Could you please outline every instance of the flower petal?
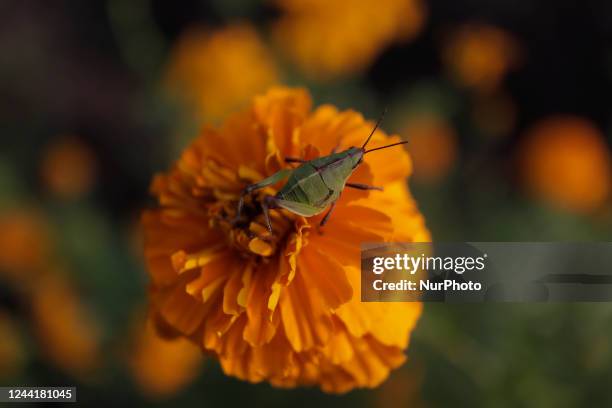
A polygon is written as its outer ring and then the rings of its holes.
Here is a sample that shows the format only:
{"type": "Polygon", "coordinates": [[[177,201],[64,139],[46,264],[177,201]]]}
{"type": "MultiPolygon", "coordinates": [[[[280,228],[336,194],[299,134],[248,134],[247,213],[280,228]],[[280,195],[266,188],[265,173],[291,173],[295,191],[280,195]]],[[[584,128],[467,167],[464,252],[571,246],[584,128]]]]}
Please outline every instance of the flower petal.
{"type": "Polygon", "coordinates": [[[157,301],[159,314],[166,322],[184,334],[189,335],[193,334],[202,322],[209,308],[200,301],[195,299],[187,293],[185,287],[186,283],[191,277],[185,279],[181,279],[182,282],[168,289],[161,291],[157,294],[157,301]]]}
{"type": "Polygon", "coordinates": [[[280,308],[283,325],[287,338],[293,349],[297,351],[301,351],[310,349],[316,345],[323,345],[329,337],[332,329],[332,324],[331,319],[320,298],[316,294],[309,292],[308,287],[300,273],[295,278],[285,289],[282,293],[280,299],[280,308]]]}
{"type": "Polygon", "coordinates": [[[268,153],[274,153],[274,151],[279,151],[283,157],[295,154],[294,147],[295,135],[294,130],[298,128],[304,120],[310,110],[311,102],[309,95],[305,90],[290,90],[286,88],[279,87],[272,90],[265,95],[255,98],[253,108],[256,118],[264,127],[268,129],[268,153]]]}
{"type": "Polygon", "coordinates": [[[274,273],[269,266],[263,268],[259,268],[254,275],[249,289],[246,310],[248,320],[244,332],[244,340],[253,346],[260,346],[270,341],[275,334],[278,323],[278,314],[272,314],[273,318],[269,318],[268,299],[271,293],[271,288],[274,278],[274,273]]]}
{"type": "Polygon", "coordinates": [[[353,289],[348,280],[344,268],[337,261],[314,246],[309,245],[302,251],[298,268],[298,272],[303,278],[306,285],[311,288],[317,291],[325,306],[332,310],[349,301],[352,297],[353,293],[353,289]]]}

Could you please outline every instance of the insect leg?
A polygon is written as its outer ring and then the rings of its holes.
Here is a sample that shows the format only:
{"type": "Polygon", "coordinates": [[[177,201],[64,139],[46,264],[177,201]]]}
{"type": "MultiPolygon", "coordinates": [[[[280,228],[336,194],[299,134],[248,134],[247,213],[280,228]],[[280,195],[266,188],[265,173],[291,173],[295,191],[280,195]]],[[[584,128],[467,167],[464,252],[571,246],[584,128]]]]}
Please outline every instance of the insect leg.
{"type": "Polygon", "coordinates": [[[330,207],[328,211],[320,222],[319,227],[323,227],[326,224],[330,217],[336,205],[336,201],[335,201],[333,202],[332,202],[330,207]]]}
{"type": "Polygon", "coordinates": [[[374,190],[383,191],[383,187],[371,186],[366,184],[358,183],[346,183],[345,186],[361,190],[374,190]]]}
{"type": "Polygon", "coordinates": [[[304,163],[308,160],[300,159],[302,158],[290,157],[285,157],[284,161],[287,163],[304,163]]]}
{"type": "Polygon", "coordinates": [[[233,222],[236,223],[240,219],[242,211],[244,204],[244,197],[248,194],[254,191],[274,184],[285,178],[290,174],[292,170],[288,169],[284,169],[279,171],[271,176],[257,183],[248,185],[241,193],[238,204],[236,217],[233,222]]]}
{"type": "Polygon", "coordinates": [[[269,214],[269,209],[279,208],[277,201],[277,200],[274,196],[266,195],[262,201],[262,208],[264,215],[266,223],[266,225],[270,233],[272,233],[272,229],[271,222],[269,214]]]}
{"type": "Polygon", "coordinates": [[[237,213],[234,219],[233,223],[235,223],[240,219],[242,211],[244,204],[244,196],[253,191],[248,188],[251,186],[247,186],[241,193],[238,204],[237,209],[237,213]]]}

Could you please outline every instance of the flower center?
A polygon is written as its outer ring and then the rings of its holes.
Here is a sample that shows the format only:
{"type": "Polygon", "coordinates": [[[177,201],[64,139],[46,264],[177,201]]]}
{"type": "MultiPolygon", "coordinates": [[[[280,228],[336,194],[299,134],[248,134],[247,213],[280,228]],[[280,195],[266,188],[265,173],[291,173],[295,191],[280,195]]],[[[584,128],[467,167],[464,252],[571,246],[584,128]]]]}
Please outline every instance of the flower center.
{"type": "Polygon", "coordinates": [[[264,189],[249,194],[244,197],[244,204],[240,218],[236,218],[238,202],[238,197],[224,198],[216,202],[211,209],[213,226],[221,229],[226,235],[229,245],[245,256],[250,257],[254,256],[267,257],[274,255],[290,233],[295,229],[294,225],[297,216],[285,210],[276,209],[268,210],[272,228],[272,234],[268,230],[265,217],[261,204],[264,197],[270,193],[271,189],[264,189]]]}

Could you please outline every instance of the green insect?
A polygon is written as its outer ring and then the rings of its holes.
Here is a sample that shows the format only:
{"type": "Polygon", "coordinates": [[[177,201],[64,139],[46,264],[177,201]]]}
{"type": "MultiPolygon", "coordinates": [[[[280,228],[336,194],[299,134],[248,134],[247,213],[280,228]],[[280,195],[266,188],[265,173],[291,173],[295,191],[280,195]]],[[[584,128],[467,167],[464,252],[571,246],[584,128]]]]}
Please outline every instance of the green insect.
{"type": "Polygon", "coordinates": [[[330,155],[324,156],[308,161],[298,158],[289,157],[285,158],[285,163],[301,163],[297,168],[281,170],[269,177],[257,183],[249,185],[243,190],[239,200],[235,222],[240,220],[244,203],[244,197],[254,191],[274,184],[288,177],[288,180],[275,196],[268,195],[263,198],[261,205],[265,218],[268,230],[272,233],[272,228],[269,215],[269,209],[282,208],[299,215],[309,217],[322,213],[329,205],[329,209],[320,222],[320,226],[325,225],[333,211],[337,201],[345,187],[355,188],[361,190],[382,190],[382,187],[376,187],[358,183],[352,183],[347,181],[358,166],[362,163],[364,155],[370,152],[408,143],[404,141],[373,149],[366,150],[367,145],[381,121],[381,117],[364,143],[361,147],[351,147],[341,152],[336,152],[337,148],[333,149],[330,155]]]}

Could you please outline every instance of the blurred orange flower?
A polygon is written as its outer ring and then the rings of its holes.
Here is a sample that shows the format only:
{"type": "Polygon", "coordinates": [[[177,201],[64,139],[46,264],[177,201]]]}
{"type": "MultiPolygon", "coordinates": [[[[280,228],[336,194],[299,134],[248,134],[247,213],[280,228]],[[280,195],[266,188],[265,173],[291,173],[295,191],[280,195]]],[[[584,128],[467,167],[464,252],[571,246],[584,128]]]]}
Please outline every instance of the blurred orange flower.
{"type": "Polygon", "coordinates": [[[519,46],[513,37],[502,29],[493,26],[473,24],[464,26],[452,33],[443,49],[443,57],[450,73],[455,80],[464,86],[471,87],[481,91],[488,91],[496,88],[501,82],[509,71],[517,66],[520,61],[520,51],[519,46]]]}
{"type": "Polygon", "coordinates": [[[40,346],[47,358],[64,371],[81,378],[88,378],[101,360],[99,345],[100,330],[92,316],[88,314],[73,287],[60,273],[53,271],[40,278],[32,294],[32,316],[40,346]]]}
{"type": "MultiPolygon", "coordinates": [[[[229,117],[219,129],[206,128],[186,150],[170,172],[155,177],[151,190],[158,199],[160,208],[144,212],[145,252],[152,281],[150,291],[152,308],[160,325],[189,337],[209,353],[217,356],[225,373],[253,382],[268,381],[277,386],[319,385],[327,392],[344,392],[356,387],[373,387],[385,379],[391,369],[400,365],[405,359],[404,350],[423,307],[418,303],[360,303],[360,243],[368,241],[428,241],[430,236],[423,219],[406,187],[406,178],[411,172],[410,157],[399,148],[380,151],[368,157],[353,176],[352,181],[385,186],[385,192],[346,190],[322,235],[316,229],[321,217],[304,218],[285,211],[271,211],[274,235],[267,234],[259,202],[262,194],[276,192],[270,187],[246,200],[244,212],[250,221],[232,224],[241,190],[249,183],[258,181],[286,166],[283,157],[327,154],[338,142],[341,148],[362,144],[374,125],[354,111],[339,112],[334,106],[324,105],[311,112],[311,99],[303,89],[274,88],[264,95],[256,97],[249,108],[229,117]]],[[[372,147],[400,140],[377,130],[372,141],[372,147]]]]}
{"type": "Polygon", "coordinates": [[[284,13],[274,27],[274,37],[284,51],[297,66],[310,76],[320,79],[327,79],[346,74],[353,74],[367,68],[373,61],[387,46],[396,41],[406,41],[416,36],[424,24],[426,15],[425,6],[421,0],[339,0],[335,1],[317,0],[277,0],[276,2],[284,13]]]}
{"type": "Polygon", "coordinates": [[[144,324],[138,324],[136,329],[136,341],[130,357],[130,369],[143,394],[153,398],[167,397],[174,394],[190,383],[198,374],[203,358],[200,349],[190,341],[184,338],[168,339],[160,337],[151,321],[147,320],[144,324]]]}
{"type": "Polygon", "coordinates": [[[80,197],[89,191],[93,186],[96,176],[96,172],[95,157],[93,153],[86,145],[75,138],[65,137],[60,139],[47,148],[42,159],[41,172],[42,182],[49,191],[62,198],[68,199],[80,197]]]}
{"type": "Polygon", "coordinates": [[[199,120],[218,119],[231,111],[244,105],[255,95],[278,81],[278,73],[273,57],[259,37],[254,28],[245,24],[238,24],[216,31],[208,31],[200,27],[193,28],[182,35],[172,51],[167,69],[165,84],[169,93],[192,109],[199,120]]]}
{"type": "Polygon", "coordinates": [[[49,235],[49,227],[43,214],[34,209],[22,208],[14,208],[0,211],[0,254],[0,271],[9,279],[14,282],[25,282],[43,266],[49,256],[51,243],[49,235]]]}
{"type": "Polygon", "coordinates": [[[408,147],[414,163],[414,179],[423,183],[434,183],[439,181],[448,175],[456,161],[458,153],[457,138],[455,131],[444,119],[434,114],[424,114],[409,119],[407,124],[404,127],[402,133],[409,142],[408,147]]]}
{"type": "Polygon", "coordinates": [[[22,367],[25,361],[25,352],[19,330],[15,322],[8,314],[0,311],[0,380],[6,380],[17,373],[22,367]]]}
{"type": "Polygon", "coordinates": [[[519,169],[523,183],[531,194],[549,201],[562,208],[578,212],[587,212],[599,208],[609,196],[611,187],[611,161],[609,149],[601,132],[590,122],[583,118],[568,116],[554,116],[541,121],[529,129],[519,150],[519,169]]]}

